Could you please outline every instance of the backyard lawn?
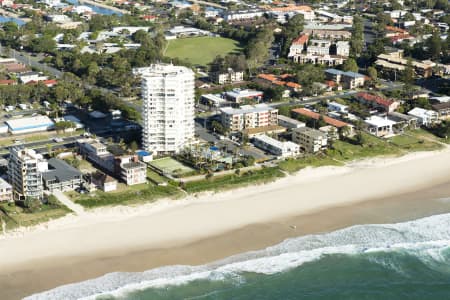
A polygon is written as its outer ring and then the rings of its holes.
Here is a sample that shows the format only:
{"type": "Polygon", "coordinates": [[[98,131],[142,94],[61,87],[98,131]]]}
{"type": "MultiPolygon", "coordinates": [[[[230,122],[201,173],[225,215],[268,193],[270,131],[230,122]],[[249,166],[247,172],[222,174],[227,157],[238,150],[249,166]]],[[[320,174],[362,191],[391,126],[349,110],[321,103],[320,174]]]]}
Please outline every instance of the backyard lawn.
{"type": "Polygon", "coordinates": [[[164,55],[171,58],[177,58],[188,62],[192,64],[205,66],[212,61],[218,55],[224,56],[229,53],[241,50],[237,41],[230,39],[218,37],[196,37],[194,38],[182,38],[169,41],[164,55]]]}

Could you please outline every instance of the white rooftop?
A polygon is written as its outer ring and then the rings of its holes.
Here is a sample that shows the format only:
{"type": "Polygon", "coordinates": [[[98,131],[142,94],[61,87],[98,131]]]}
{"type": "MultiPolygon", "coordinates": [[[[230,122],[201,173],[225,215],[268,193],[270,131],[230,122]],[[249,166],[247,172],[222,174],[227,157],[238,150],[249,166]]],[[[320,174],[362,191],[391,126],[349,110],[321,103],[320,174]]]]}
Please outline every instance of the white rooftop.
{"type": "Polygon", "coordinates": [[[377,127],[392,126],[396,124],[397,123],[393,121],[386,118],[381,117],[377,116],[372,116],[364,121],[366,122],[364,123],[377,127]]]}
{"type": "Polygon", "coordinates": [[[49,117],[40,115],[39,116],[31,117],[16,119],[9,120],[5,122],[11,130],[15,131],[19,130],[23,130],[41,127],[46,127],[54,125],[54,123],[49,117]]]}

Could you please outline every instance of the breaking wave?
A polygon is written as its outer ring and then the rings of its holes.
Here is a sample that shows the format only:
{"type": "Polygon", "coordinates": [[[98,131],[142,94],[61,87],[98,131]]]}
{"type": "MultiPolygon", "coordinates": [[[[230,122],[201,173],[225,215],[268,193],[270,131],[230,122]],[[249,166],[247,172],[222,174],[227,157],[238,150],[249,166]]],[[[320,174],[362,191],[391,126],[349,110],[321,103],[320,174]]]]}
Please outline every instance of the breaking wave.
{"type": "Polygon", "coordinates": [[[375,254],[391,252],[403,253],[417,257],[430,268],[439,269],[450,257],[450,214],[442,214],[407,222],[392,224],[359,225],[328,233],[304,236],[285,240],[281,243],[263,250],[243,253],[225,259],[201,266],[168,266],[137,273],[130,273],[122,272],[110,273],[98,278],[78,283],[65,285],[51,290],[29,296],[25,299],[31,300],[44,299],[95,299],[100,296],[107,295],[119,297],[131,292],[152,288],[183,285],[196,280],[227,281],[238,285],[245,282],[245,273],[254,273],[268,275],[283,272],[320,259],[328,255],[340,254],[349,255],[358,255],[383,266],[396,272],[402,272],[401,266],[392,261],[380,258],[375,254]]]}

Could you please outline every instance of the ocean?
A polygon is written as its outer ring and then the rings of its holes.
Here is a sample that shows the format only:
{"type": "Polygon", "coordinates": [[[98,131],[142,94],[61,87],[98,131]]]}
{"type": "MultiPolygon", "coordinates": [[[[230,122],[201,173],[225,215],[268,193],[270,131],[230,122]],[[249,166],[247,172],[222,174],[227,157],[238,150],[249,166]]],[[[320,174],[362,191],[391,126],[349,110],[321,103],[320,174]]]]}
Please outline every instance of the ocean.
{"type": "Polygon", "coordinates": [[[277,245],[261,250],[239,254],[225,259],[201,266],[168,266],[150,270],[140,273],[111,273],[95,279],[63,286],[27,297],[26,299],[96,299],[100,300],[113,299],[139,300],[180,299],[324,299],[450,299],[450,214],[442,214],[407,222],[392,224],[359,225],[324,234],[311,235],[288,239],[277,245]]]}

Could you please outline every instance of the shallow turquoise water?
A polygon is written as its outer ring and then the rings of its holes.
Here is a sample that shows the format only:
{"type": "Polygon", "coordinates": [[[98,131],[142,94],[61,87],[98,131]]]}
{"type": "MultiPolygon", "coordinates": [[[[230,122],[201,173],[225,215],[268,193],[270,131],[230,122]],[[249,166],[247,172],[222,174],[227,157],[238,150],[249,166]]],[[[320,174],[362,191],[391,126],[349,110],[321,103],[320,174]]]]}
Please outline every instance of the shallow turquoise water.
{"type": "Polygon", "coordinates": [[[252,273],[242,274],[240,278],[231,278],[218,281],[202,280],[197,280],[184,285],[149,289],[142,291],[129,293],[113,299],[143,300],[148,299],[238,299],[245,300],[250,299],[357,299],[450,299],[450,251],[446,250],[441,254],[446,260],[438,262],[426,262],[414,255],[398,252],[376,253],[353,255],[327,255],[319,260],[308,263],[288,271],[270,275],[264,275],[252,273]]]}
{"type": "Polygon", "coordinates": [[[277,245],[261,250],[241,254],[203,266],[169,266],[138,273],[111,273],[96,279],[60,287],[53,290],[30,296],[29,299],[124,299],[128,300],[167,299],[237,299],[241,300],[260,299],[351,299],[450,299],[450,214],[443,214],[404,223],[354,226],[326,234],[304,236],[287,240],[277,245]]]}

